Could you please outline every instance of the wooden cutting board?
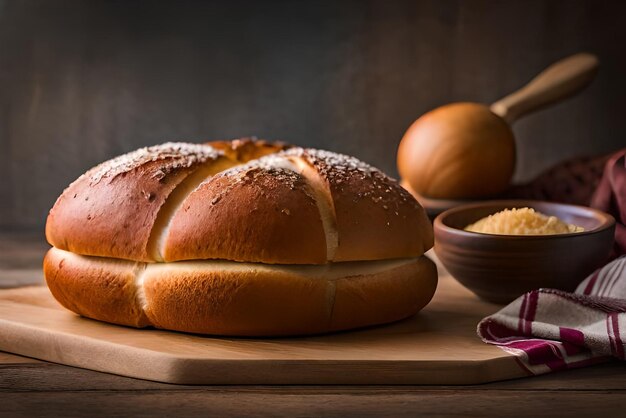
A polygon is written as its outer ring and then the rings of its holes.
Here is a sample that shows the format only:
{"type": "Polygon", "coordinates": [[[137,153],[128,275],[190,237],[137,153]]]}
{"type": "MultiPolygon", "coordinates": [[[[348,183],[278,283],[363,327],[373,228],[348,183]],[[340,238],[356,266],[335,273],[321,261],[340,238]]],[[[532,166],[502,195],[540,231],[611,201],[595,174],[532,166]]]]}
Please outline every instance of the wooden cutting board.
{"type": "Polygon", "coordinates": [[[480,318],[496,311],[499,306],[482,302],[447,275],[442,275],[434,301],[413,318],[394,324],[355,331],[312,337],[261,339],[207,337],[149,329],[140,330],[111,325],[79,317],[59,306],[45,287],[30,287],[0,291],[0,350],[72,366],[138,378],[178,384],[471,384],[527,376],[513,357],[496,347],[482,343],[474,331],[480,318]]]}

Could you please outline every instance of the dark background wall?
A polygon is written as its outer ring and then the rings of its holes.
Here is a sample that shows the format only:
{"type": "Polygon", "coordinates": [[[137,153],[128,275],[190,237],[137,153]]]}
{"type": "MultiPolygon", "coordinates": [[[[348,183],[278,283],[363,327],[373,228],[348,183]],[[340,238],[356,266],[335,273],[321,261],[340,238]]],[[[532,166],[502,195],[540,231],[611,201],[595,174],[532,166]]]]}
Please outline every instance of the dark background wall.
{"type": "Polygon", "coordinates": [[[582,49],[598,54],[603,65],[596,80],[585,92],[566,103],[526,118],[515,126],[519,147],[517,180],[529,178],[555,161],[574,155],[603,153],[625,145],[624,102],[626,95],[626,1],[451,1],[202,1],[0,0],[0,228],[41,228],[49,208],[66,185],[95,163],[138,147],[175,139],[196,141],[254,135],[353,154],[395,175],[395,150],[404,131],[415,118],[431,108],[451,101],[468,100],[489,103],[521,86],[549,63],[582,49]]]}

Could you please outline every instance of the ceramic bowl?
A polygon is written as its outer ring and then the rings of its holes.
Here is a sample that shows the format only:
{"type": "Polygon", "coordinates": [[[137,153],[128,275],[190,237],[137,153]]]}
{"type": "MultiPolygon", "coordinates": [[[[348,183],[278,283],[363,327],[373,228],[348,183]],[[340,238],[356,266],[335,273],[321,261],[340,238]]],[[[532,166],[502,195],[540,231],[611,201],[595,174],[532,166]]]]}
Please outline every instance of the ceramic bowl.
{"type": "Polygon", "coordinates": [[[482,202],[455,207],[440,214],[434,221],[435,241],[435,252],[443,264],[454,278],[481,298],[494,303],[508,303],[527,291],[540,288],[553,288],[571,291],[587,276],[607,260],[614,241],[615,220],[611,215],[587,207],[538,201],[520,200],[503,200],[482,202]],[[498,235],[463,231],[464,227],[486,216],[508,208],[516,208],[530,207],[547,215],[553,215],[568,223],[583,226],[585,232],[540,236],[498,235]]]}

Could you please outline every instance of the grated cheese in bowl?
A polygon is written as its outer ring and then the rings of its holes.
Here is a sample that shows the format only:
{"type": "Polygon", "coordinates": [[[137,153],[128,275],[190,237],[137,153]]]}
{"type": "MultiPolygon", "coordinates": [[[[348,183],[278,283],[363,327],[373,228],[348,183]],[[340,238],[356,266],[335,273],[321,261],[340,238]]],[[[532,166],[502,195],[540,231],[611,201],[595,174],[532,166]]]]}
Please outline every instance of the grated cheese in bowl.
{"type": "Polygon", "coordinates": [[[465,231],[494,234],[509,235],[547,235],[583,232],[585,228],[575,225],[566,223],[555,216],[549,216],[536,211],[531,208],[526,207],[520,208],[506,209],[483,218],[474,223],[469,225],[464,228],[465,231]]]}

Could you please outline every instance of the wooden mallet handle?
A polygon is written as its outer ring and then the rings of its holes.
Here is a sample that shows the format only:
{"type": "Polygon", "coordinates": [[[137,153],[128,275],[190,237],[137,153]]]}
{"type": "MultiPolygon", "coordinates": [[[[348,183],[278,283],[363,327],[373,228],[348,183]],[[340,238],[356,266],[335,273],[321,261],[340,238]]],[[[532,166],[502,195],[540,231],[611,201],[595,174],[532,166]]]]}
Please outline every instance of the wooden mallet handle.
{"type": "Polygon", "coordinates": [[[556,62],[547,68],[530,81],[526,86],[494,103],[490,107],[491,111],[503,118],[507,123],[511,124],[521,117],[545,106],[569,97],[586,87],[593,79],[597,71],[599,64],[597,57],[588,53],[579,53],[556,62]]]}

